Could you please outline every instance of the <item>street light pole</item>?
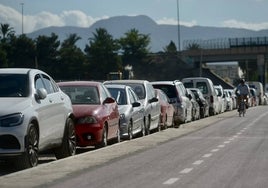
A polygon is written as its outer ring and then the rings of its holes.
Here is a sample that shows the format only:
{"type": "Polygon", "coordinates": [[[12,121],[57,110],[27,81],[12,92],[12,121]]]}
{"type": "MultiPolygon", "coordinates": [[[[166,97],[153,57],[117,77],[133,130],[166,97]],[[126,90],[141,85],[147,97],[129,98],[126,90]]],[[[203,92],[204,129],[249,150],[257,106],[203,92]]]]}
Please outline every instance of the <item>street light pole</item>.
{"type": "Polygon", "coordinates": [[[182,50],[180,48],[180,20],[179,5],[179,0],[177,0],[177,15],[178,29],[178,51],[182,50]]]}
{"type": "Polygon", "coordinates": [[[23,28],[23,9],[24,3],[20,3],[21,5],[22,19],[22,35],[24,33],[23,28]]]}

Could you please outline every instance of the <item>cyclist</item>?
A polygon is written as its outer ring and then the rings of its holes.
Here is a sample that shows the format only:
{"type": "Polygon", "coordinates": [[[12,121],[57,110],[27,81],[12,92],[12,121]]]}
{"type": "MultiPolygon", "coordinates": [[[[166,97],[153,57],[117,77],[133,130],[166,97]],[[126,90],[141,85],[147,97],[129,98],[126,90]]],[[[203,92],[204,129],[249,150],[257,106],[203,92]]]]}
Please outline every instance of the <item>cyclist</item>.
{"type": "MultiPolygon", "coordinates": [[[[246,108],[248,108],[248,97],[250,93],[250,90],[248,85],[246,84],[244,79],[241,79],[240,82],[237,87],[235,91],[236,96],[238,97],[237,100],[238,107],[241,105],[240,104],[243,99],[247,100],[246,101],[246,108]]],[[[239,108],[238,109],[239,112],[239,108]]]]}

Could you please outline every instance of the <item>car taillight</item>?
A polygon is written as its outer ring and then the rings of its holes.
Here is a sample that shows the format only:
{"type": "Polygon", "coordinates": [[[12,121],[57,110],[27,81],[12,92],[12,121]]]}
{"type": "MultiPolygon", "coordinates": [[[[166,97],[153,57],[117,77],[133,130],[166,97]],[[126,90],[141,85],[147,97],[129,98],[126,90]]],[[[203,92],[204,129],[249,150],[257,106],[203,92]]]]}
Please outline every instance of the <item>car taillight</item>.
{"type": "Polygon", "coordinates": [[[214,101],[214,100],[213,96],[210,96],[210,102],[213,103],[214,101]]]}

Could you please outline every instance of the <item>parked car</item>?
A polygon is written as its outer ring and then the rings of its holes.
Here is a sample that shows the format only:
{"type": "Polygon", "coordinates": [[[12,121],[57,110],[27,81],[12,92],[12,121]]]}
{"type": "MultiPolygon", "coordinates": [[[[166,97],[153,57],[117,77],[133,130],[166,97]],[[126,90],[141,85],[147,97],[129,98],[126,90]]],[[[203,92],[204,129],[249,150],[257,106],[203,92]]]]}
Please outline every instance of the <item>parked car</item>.
{"type": "Polygon", "coordinates": [[[190,77],[188,78],[184,78],[183,77],[182,82],[186,88],[196,88],[200,89],[200,90],[209,104],[209,115],[214,115],[219,113],[219,101],[216,90],[213,83],[209,78],[201,77],[190,77]]]}
{"type": "Polygon", "coordinates": [[[224,94],[224,98],[226,102],[226,110],[229,111],[233,110],[233,101],[232,97],[231,97],[229,92],[227,92],[229,91],[225,89],[223,90],[224,94]]]}
{"type": "Polygon", "coordinates": [[[236,109],[237,107],[237,98],[235,94],[234,89],[226,89],[224,90],[228,91],[229,94],[232,100],[233,105],[232,109],[236,109]]]}
{"type": "Polygon", "coordinates": [[[192,121],[200,119],[200,107],[195,96],[192,91],[188,88],[187,89],[186,88],[187,92],[189,98],[192,103],[192,121]]]}
{"type": "Polygon", "coordinates": [[[227,102],[225,98],[224,99],[224,94],[223,87],[220,85],[214,85],[215,89],[216,89],[218,94],[217,94],[219,101],[219,107],[220,105],[219,109],[220,109],[219,113],[222,113],[226,111],[227,102]]]}
{"type": "Polygon", "coordinates": [[[193,93],[194,94],[197,101],[199,105],[200,109],[200,118],[208,117],[209,115],[209,105],[207,101],[204,97],[201,91],[197,88],[189,88],[193,93]]]}
{"type": "Polygon", "coordinates": [[[159,89],[155,89],[157,98],[160,102],[161,108],[161,113],[160,124],[162,129],[165,129],[169,127],[173,127],[174,119],[174,115],[175,111],[173,105],[169,102],[169,98],[168,97],[163,91],[159,89]]]}
{"type": "Polygon", "coordinates": [[[109,141],[120,142],[119,115],[118,106],[115,100],[105,86],[101,82],[89,81],[71,81],[69,82],[59,82],[58,84],[60,87],[71,99],[75,117],[75,130],[77,137],[77,145],[81,147],[91,146],[100,147],[105,147],[109,141]]]}
{"type": "Polygon", "coordinates": [[[62,92],[55,82],[49,75],[42,71],[36,69],[16,68],[4,68],[0,70],[0,124],[0,158],[10,160],[20,169],[30,168],[38,165],[38,158],[39,152],[50,150],[54,152],[57,159],[75,155],[76,151],[76,142],[73,118],[72,104],[68,96],[62,92]]]}
{"type": "Polygon", "coordinates": [[[107,84],[106,87],[109,91],[114,99],[116,99],[118,105],[120,116],[120,132],[121,138],[133,139],[132,138],[137,135],[142,136],[146,135],[145,134],[145,128],[143,118],[144,120],[144,109],[140,102],[138,97],[131,87],[126,85],[115,85],[117,84],[111,85],[107,84]]]}
{"type": "Polygon", "coordinates": [[[192,121],[192,104],[187,95],[187,94],[186,90],[181,81],[176,80],[174,81],[161,81],[151,82],[154,88],[159,89],[160,89],[165,92],[165,93],[169,98],[170,101],[173,105],[175,110],[174,119],[175,126],[179,126],[182,123],[188,122],[192,121]]]}
{"type": "Polygon", "coordinates": [[[256,89],[252,88],[248,88],[250,89],[249,101],[250,105],[249,106],[253,107],[258,105],[259,103],[259,96],[258,98],[256,89]]]}
{"type": "Polygon", "coordinates": [[[160,104],[157,98],[156,97],[154,89],[149,81],[145,80],[113,80],[109,81],[105,81],[104,83],[105,85],[110,84],[121,84],[130,86],[138,96],[141,103],[144,108],[144,119],[145,131],[146,135],[150,134],[151,131],[156,130],[160,130],[160,123],[159,125],[160,117],[160,104]]]}
{"type": "Polygon", "coordinates": [[[254,88],[256,92],[256,101],[259,102],[255,105],[263,105],[264,99],[264,88],[262,83],[257,81],[250,81],[246,82],[250,88],[254,88]]]}

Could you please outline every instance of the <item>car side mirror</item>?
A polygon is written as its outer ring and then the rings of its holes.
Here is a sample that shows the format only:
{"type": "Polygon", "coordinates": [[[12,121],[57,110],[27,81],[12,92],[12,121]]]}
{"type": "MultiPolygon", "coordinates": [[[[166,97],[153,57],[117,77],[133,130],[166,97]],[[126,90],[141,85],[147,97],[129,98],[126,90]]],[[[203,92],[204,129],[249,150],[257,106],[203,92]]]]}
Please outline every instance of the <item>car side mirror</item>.
{"type": "Polygon", "coordinates": [[[38,100],[43,99],[45,99],[47,96],[47,92],[45,88],[39,88],[41,89],[37,89],[36,92],[36,97],[38,100]]]}
{"type": "Polygon", "coordinates": [[[148,103],[158,102],[158,99],[155,97],[154,97],[148,101],[150,102],[148,103]]]}
{"type": "Polygon", "coordinates": [[[110,97],[107,97],[103,102],[103,104],[108,104],[116,102],[114,101],[116,100],[110,97]]]}
{"type": "Polygon", "coordinates": [[[134,102],[133,104],[132,102],[132,107],[138,107],[142,105],[138,102],[134,102]]]}

